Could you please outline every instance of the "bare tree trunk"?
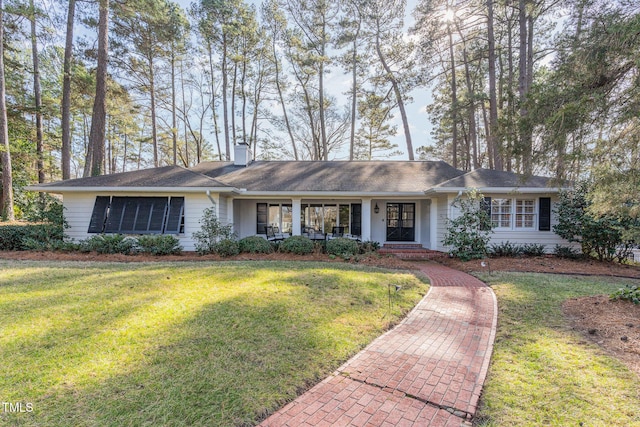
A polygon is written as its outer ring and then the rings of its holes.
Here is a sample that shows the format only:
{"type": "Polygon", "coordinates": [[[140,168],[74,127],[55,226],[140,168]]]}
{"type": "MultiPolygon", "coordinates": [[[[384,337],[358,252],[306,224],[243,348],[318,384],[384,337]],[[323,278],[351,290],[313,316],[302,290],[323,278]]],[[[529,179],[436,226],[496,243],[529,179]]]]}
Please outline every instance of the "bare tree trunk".
{"type": "Polygon", "coordinates": [[[401,92],[397,81],[393,75],[392,71],[386,62],[380,46],[380,38],[379,23],[378,25],[378,30],[376,33],[376,51],[378,56],[390,82],[391,82],[401,115],[408,153],[409,160],[414,161],[414,153],[408,121],[401,92]]]}
{"type": "Polygon", "coordinates": [[[175,47],[172,49],[170,62],[171,68],[171,85],[172,103],[171,107],[172,115],[172,123],[173,163],[174,167],[177,163],[177,128],[176,105],[176,100],[175,69],[175,47]]]}
{"type": "Polygon", "coordinates": [[[495,48],[494,23],[493,0],[487,0],[488,19],[487,26],[488,31],[489,81],[489,110],[490,122],[487,131],[487,144],[490,148],[489,150],[492,156],[491,162],[496,170],[502,171],[504,167],[500,151],[499,140],[497,135],[498,123],[498,110],[496,92],[496,57],[495,48]]]}
{"type": "Polygon", "coordinates": [[[223,35],[222,67],[222,78],[223,115],[224,128],[225,140],[225,160],[230,160],[230,147],[229,124],[228,114],[227,95],[228,86],[227,69],[227,42],[226,37],[227,36],[223,35]]]}
{"type": "Polygon", "coordinates": [[[152,135],[154,166],[159,167],[158,139],[157,132],[156,101],[155,84],[154,62],[153,57],[148,57],[149,73],[150,110],[151,117],[152,135]]]}
{"type": "Polygon", "coordinates": [[[185,167],[189,168],[189,146],[188,141],[187,118],[186,120],[187,113],[185,96],[184,77],[184,58],[180,62],[181,85],[182,105],[182,109],[183,115],[182,119],[183,123],[184,141],[185,152],[183,158],[183,162],[185,167]]]}
{"type": "MultiPolygon", "coordinates": [[[[211,84],[211,101],[212,115],[214,127],[214,131],[218,152],[218,156],[220,161],[224,160],[221,147],[219,136],[218,126],[215,102],[215,83],[212,46],[208,41],[207,46],[209,60],[211,84]]],[[[197,149],[197,163],[200,163],[201,159],[201,152],[200,148],[201,144],[196,140],[198,146],[197,149]]],[[[224,114],[224,118],[226,121],[226,97],[223,93],[223,103],[225,111],[224,114]]],[[[228,137],[226,136],[227,140],[226,142],[227,146],[227,154],[229,149],[228,137]]],[[[223,75],[223,87],[226,79],[223,75]]],[[[225,128],[225,136],[227,133],[227,128],[225,128]]]]}
{"type": "Polygon", "coordinates": [[[238,71],[237,63],[234,63],[233,72],[232,86],[231,91],[231,124],[232,144],[234,147],[237,143],[236,129],[235,116],[236,118],[235,109],[236,92],[237,76],[237,69],[238,71]]]}
{"type": "Polygon", "coordinates": [[[328,159],[328,146],[326,134],[325,106],[324,103],[324,61],[326,45],[326,24],[325,17],[323,14],[322,30],[321,55],[319,73],[319,85],[318,89],[319,95],[319,110],[320,132],[322,148],[322,160],[327,161],[328,159]]]}
{"type": "Polygon", "coordinates": [[[102,167],[104,156],[105,130],[106,120],[106,103],[108,48],[108,28],[109,0],[100,0],[99,6],[98,43],[98,56],[96,76],[96,95],[94,101],[89,143],[91,154],[89,172],[85,171],[85,175],[98,176],[102,174],[102,167]]]}
{"type": "Polygon", "coordinates": [[[8,129],[4,66],[4,7],[3,0],[0,0],[0,156],[2,171],[2,192],[0,200],[0,211],[1,217],[12,222],[15,218],[13,203],[13,189],[12,170],[8,129]]]}
{"type": "Polygon", "coordinates": [[[30,0],[30,20],[32,56],[33,64],[33,81],[35,104],[36,134],[36,156],[38,180],[39,183],[45,183],[43,143],[43,134],[42,103],[40,76],[36,27],[36,12],[33,0],[30,0]]]}
{"type": "Polygon", "coordinates": [[[300,159],[299,158],[295,141],[290,124],[286,108],[286,105],[280,83],[279,70],[280,66],[279,64],[278,55],[276,47],[275,36],[272,39],[272,52],[274,60],[275,70],[275,81],[278,94],[283,113],[286,128],[290,139],[295,161],[300,159]]]}
{"type": "Polygon", "coordinates": [[[463,43],[463,57],[465,73],[465,80],[467,88],[468,98],[467,112],[468,128],[468,132],[466,140],[467,154],[467,169],[469,170],[478,168],[477,144],[477,125],[475,113],[476,107],[474,90],[471,78],[468,54],[466,45],[466,41],[463,34],[458,25],[456,26],[463,43]]]}
{"type": "Polygon", "coordinates": [[[351,111],[350,145],[350,155],[349,159],[354,161],[355,133],[357,110],[357,42],[360,30],[360,21],[358,21],[358,28],[354,37],[353,43],[352,62],[352,88],[351,111]]]}
{"type": "Polygon", "coordinates": [[[453,47],[453,42],[451,30],[449,25],[447,25],[448,36],[449,40],[449,48],[451,68],[451,89],[452,103],[451,107],[452,125],[452,160],[454,168],[458,168],[458,161],[457,157],[458,143],[457,112],[458,108],[457,89],[456,78],[455,59],[453,47]]]}
{"type": "Polygon", "coordinates": [[[527,29],[528,24],[532,35],[533,28],[532,27],[533,21],[526,13],[526,0],[519,0],[519,39],[520,43],[519,52],[519,84],[521,132],[520,135],[520,140],[522,155],[522,172],[529,174],[532,170],[531,155],[532,157],[532,136],[527,123],[528,115],[527,100],[530,78],[528,74],[530,69],[532,70],[532,64],[529,64],[532,54],[529,44],[529,33],[527,29]]]}
{"type": "Polygon", "coordinates": [[[71,159],[71,126],[70,122],[71,114],[71,67],[73,48],[73,36],[75,9],[75,0],[69,0],[68,5],[67,24],[65,46],[63,72],[62,114],[61,120],[62,132],[61,164],[62,170],[62,179],[69,179],[71,175],[70,171],[71,159]]]}

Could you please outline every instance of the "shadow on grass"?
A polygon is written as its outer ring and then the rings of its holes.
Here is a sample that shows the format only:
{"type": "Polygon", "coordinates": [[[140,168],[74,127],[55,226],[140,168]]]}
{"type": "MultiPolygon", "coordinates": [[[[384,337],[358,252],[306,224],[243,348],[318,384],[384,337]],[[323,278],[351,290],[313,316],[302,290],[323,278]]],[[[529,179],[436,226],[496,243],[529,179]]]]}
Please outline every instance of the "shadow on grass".
{"type": "MultiPolygon", "coordinates": [[[[30,399],[34,404],[34,413],[2,415],[11,423],[15,421],[29,425],[252,425],[309,386],[325,376],[383,331],[387,323],[387,289],[380,281],[401,280],[407,291],[395,303],[397,313],[408,310],[418,300],[426,288],[409,275],[380,273],[371,277],[359,271],[312,266],[274,264],[254,265],[250,271],[240,265],[191,268],[184,264],[170,271],[157,267],[136,267],[130,272],[104,270],[96,274],[118,280],[73,303],[79,311],[76,317],[64,295],[82,292],[81,284],[59,295],[60,284],[46,288],[53,293],[27,308],[32,317],[47,318],[59,310],[61,320],[46,333],[14,345],[25,352],[13,362],[12,370],[20,371],[20,363],[32,367],[33,373],[16,377],[19,395],[11,396],[18,400],[30,399]],[[47,307],[42,314],[36,306],[47,307]],[[136,276],[139,284],[131,285],[136,276]]],[[[88,272],[73,272],[73,281],[88,272]]],[[[0,390],[10,387],[6,382],[0,390]]]]}

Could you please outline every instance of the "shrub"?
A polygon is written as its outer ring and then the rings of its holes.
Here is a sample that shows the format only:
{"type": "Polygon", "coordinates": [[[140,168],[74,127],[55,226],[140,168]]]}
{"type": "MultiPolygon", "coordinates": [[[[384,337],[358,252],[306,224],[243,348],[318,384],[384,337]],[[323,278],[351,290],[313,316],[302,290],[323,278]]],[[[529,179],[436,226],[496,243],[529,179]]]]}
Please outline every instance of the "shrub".
{"type": "Polygon", "coordinates": [[[526,244],[522,246],[522,251],[524,255],[529,256],[541,256],[545,254],[545,245],[539,244],[526,244]]]}
{"type": "Polygon", "coordinates": [[[218,219],[213,208],[207,208],[204,212],[201,221],[201,229],[193,234],[192,236],[195,241],[195,250],[200,254],[212,253],[216,251],[216,245],[221,241],[234,239],[235,235],[233,232],[233,225],[229,224],[223,225],[218,219]]]}
{"type": "Polygon", "coordinates": [[[359,250],[359,254],[364,254],[378,251],[380,248],[380,243],[376,241],[365,241],[363,242],[358,242],[359,250]]]}
{"type": "Polygon", "coordinates": [[[28,250],[38,248],[38,250],[44,250],[48,249],[56,242],[62,242],[64,234],[62,225],[50,223],[42,224],[8,225],[0,226],[0,250],[12,251],[28,250]]]}
{"type": "Polygon", "coordinates": [[[487,245],[490,239],[491,227],[490,215],[488,213],[485,204],[483,195],[476,190],[467,191],[466,197],[457,196],[451,206],[458,209],[460,214],[457,218],[447,220],[445,237],[441,242],[445,245],[450,247],[450,254],[464,261],[486,257],[487,249],[487,245]]]}
{"type": "Polygon", "coordinates": [[[134,253],[136,250],[137,242],[136,238],[119,234],[101,234],[90,237],[81,243],[84,248],[80,250],[94,251],[100,254],[123,254],[128,255],[134,253]]]}
{"type": "Polygon", "coordinates": [[[554,249],[554,255],[555,255],[560,258],[576,259],[581,257],[581,256],[574,248],[567,246],[565,246],[557,245],[557,243],[554,249]]]}
{"type": "Polygon", "coordinates": [[[523,254],[523,248],[516,244],[506,241],[498,244],[494,244],[490,246],[489,252],[491,256],[498,257],[515,257],[519,256],[523,254]]]}
{"type": "Polygon", "coordinates": [[[273,252],[273,248],[270,242],[259,236],[250,236],[242,239],[238,242],[239,246],[240,252],[247,253],[269,253],[273,252]]]}
{"type": "Polygon", "coordinates": [[[301,255],[313,253],[314,249],[314,244],[311,240],[306,237],[302,236],[293,236],[286,239],[280,243],[279,249],[281,252],[299,254],[301,255]]]}
{"type": "Polygon", "coordinates": [[[239,244],[236,240],[232,239],[222,239],[216,243],[214,249],[214,253],[215,253],[222,257],[226,257],[238,255],[240,253],[240,249],[239,244]]]}
{"type": "Polygon", "coordinates": [[[172,235],[145,235],[137,238],[137,247],[140,252],[155,255],[163,255],[180,254],[183,248],[181,247],[178,239],[172,235]]]}
{"type": "Polygon", "coordinates": [[[358,243],[356,241],[346,238],[338,238],[330,240],[326,243],[326,253],[331,255],[342,256],[352,256],[357,255],[359,251],[358,243]]]}
{"type": "Polygon", "coordinates": [[[580,182],[572,191],[561,191],[560,199],[555,211],[558,216],[558,224],[554,225],[553,229],[556,234],[570,242],[580,243],[584,256],[596,256],[599,260],[610,261],[616,260],[622,261],[630,255],[633,243],[626,238],[626,231],[638,225],[638,220],[628,217],[619,217],[611,214],[605,215],[598,215],[591,212],[590,192],[592,185],[587,182],[580,182]]]}
{"type": "Polygon", "coordinates": [[[635,304],[640,304],[640,286],[635,285],[628,285],[624,287],[626,288],[622,288],[611,294],[610,297],[611,300],[622,300],[632,302],[635,304]]]}

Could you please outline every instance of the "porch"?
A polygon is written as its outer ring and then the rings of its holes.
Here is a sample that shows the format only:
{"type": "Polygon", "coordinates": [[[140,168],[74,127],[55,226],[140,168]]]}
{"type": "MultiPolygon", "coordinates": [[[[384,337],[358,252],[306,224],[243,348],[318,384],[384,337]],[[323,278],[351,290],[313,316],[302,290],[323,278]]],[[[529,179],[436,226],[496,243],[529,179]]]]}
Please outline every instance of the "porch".
{"type": "Polygon", "coordinates": [[[431,236],[435,234],[435,215],[432,215],[432,204],[430,199],[398,199],[394,200],[375,198],[272,198],[268,199],[248,198],[242,199],[234,199],[232,206],[233,212],[231,216],[235,231],[240,238],[253,235],[266,235],[266,227],[273,227],[286,235],[303,235],[324,236],[332,234],[334,228],[339,227],[345,236],[365,241],[376,241],[382,245],[386,243],[410,243],[425,248],[432,248],[431,236]]]}

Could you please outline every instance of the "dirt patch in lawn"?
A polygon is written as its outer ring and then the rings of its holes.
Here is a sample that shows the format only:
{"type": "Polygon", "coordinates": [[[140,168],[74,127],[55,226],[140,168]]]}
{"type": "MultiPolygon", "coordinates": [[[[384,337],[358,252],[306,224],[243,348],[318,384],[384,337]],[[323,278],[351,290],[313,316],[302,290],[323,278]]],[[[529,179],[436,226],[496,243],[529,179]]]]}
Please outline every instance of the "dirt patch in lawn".
{"type": "Polygon", "coordinates": [[[563,305],[563,311],[570,321],[574,329],[580,332],[588,339],[596,343],[625,364],[640,376],[640,306],[627,301],[611,300],[607,295],[569,299],[563,305]]]}

